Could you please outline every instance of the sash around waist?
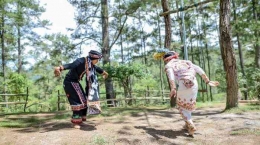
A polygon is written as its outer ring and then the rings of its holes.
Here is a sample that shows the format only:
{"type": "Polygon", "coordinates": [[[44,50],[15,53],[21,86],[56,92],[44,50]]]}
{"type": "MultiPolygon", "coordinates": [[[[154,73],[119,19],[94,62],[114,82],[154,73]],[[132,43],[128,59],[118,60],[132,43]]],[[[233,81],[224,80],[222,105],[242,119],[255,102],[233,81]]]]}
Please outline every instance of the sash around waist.
{"type": "Polygon", "coordinates": [[[192,81],[197,77],[193,76],[181,76],[176,78],[179,80],[177,81],[182,80],[188,80],[192,81]]]}

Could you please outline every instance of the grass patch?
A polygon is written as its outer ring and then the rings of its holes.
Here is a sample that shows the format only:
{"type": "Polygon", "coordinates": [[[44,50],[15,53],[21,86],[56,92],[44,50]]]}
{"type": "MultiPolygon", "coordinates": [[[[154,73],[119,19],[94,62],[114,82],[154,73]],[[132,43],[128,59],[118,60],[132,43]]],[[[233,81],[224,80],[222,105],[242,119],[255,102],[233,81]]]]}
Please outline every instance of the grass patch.
{"type": "Polygon", "coordinates": [[[40,123],[44,121],[44,120],[33,117],[29,117],[31,118],[8,118],[0,121],[0,127],[15,128],[22,128],[29,127],[40,124],[40,123]]]}
{"type": "Polygon", "coordinates": [[[249,112],[253,112],[260,111],[260,105],[256,104],[241,104],[243,105],[239,105],[239,107],[234,108],[226,110],[224,111],[227,113],[238,113],[249,112]]]}
{"type": "Polygon", "coordinates": [[[260,130],[258,129],[243,129],[239,130],[231,131],[231,133],[229,134],[234,135],[260,135],[260,130]]]}
{"type": "Polygon", "coordinates": [[[131,115],[136,115],[141,112],[151,111],[156,110],[164,110],[170,107],[166,106],[147,106],[149,107],[145,106],[146,107],[142,106],[144,107],[125,107],[109,108],[103,109],[102,114],[101,112],[100,116],[105,116],[103,117],[109,116],[122,115],[120,116],[131,115]]]}
{"type": "MultiPolygon", "coordinates": [[[[212,98],[213,100],[213,102],[224,102],[226,98],[226,93],[220,93],[216,94],[213,94],[212,98]]],[[[206,100],[210,101],[210,96],[208,91],[208,97],[206,92],[205,94],[204,92],[204,97],[201,92],[198,92],[197,98],[197,102],[199,102],[208,101],[206,100]]]]}
{"type": "Polygon", "coordinates": [[[91,144],[96,145],[104,145],[108,143],[109,142],[105,139],[106,138],[100,135],[95,135],[91,141],[91,144]]]}
{"type": "Polygon", "coordinates": [[[217,101],[220,102],[218,101],[222,102],[226,100],[226,93],[220,93],[216,94],[213,94],[213,100],[215,101],[217,101]]]}
{"type": "Polygon", "coordinates": [[[219,107],[223,106],[224,102],[218,101],[214,101],[212,102],[196,102],[196,108],[202,108],[215,107],[219,107]]]}
{"type": "Polygon", "coordinates": [[[67,112],[69,113],[60,114],[56,114],[54,117],[54,119],[60,120],[70,118],[72,114],[71,112],[67,112]]]}
{"type": "Polygon", "coordinates": [[[72,113],[70,111],[68,112],[59,112],[51,113],[49,112],[41,116],[33,116],[40,113],[32,114],[34,113],[23,113],[19,114],[5,115],[0,118],[0,127],[15,128],[23,128],[36,126],[49,120],[59,120],[66,119],[70,118],[72,113]]]}

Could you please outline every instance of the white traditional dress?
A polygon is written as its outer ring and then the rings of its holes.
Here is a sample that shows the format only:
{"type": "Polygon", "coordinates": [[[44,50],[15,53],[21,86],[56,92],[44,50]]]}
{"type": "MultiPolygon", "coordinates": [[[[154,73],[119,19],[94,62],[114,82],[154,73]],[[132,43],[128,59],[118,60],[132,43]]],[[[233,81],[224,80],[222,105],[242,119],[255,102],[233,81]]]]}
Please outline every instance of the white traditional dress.
{"type": "Polygon", "coordinates": [[[180,112],[184,120],[189,122],[193,124],[191,117],[191,113],[194,109],[195,110],[197,94],[198,90],[198,85],[196,77],[196,72],[200,75],[202,75],[206,73],[198,66],[194,64],[190,61],[186,60],[172,59],[165,66],[165,70],[167,74],[168,78],[171,83],[176,83],[177,85],[177,101],[178,109],[180,112]]]}

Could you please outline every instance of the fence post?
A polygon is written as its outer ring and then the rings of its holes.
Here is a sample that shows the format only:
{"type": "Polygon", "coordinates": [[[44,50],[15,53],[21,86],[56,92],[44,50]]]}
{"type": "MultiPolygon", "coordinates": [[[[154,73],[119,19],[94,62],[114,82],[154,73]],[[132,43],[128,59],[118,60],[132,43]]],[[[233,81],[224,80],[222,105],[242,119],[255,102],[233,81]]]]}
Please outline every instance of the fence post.
{"type": "Polygon", "coordinates": [[[57,103],[58,107],[58,111],[60,111],[60,93],[58,89],[58,102],[57,103]]]}
{"type": "Polygon", "coordinates": [[[29,93],[28,88],[27,86],[26,93],[26,99],[24,107],[24,112],[26,112],[26,108],[28,100],[29,93]]]}

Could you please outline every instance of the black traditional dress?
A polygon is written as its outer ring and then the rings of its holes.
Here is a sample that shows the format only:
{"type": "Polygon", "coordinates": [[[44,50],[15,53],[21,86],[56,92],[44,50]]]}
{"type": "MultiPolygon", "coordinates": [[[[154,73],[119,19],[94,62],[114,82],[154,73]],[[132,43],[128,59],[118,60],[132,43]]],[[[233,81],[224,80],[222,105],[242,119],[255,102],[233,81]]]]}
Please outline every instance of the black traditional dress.
{"type": "MultiPolygon", "coordinates": [[[[104,70],[92,64],[91,63],[89,56],[86,57],[78,58],[72,63],[67,64],[63,65],[64,69],[65,70],[69,70],[69,71],[66,75],[63,85],[65,92],[72,109],[73,113],[71,122],[74,123],[80,123],[86,119],[86,112],[88,107],[87,104],[87,97],[89,93],[89,89],[87,89],[88,87],[86,89],[87,95],[84,91],[80,83],[79,82],[83,77],[86,72],[91,72],[96,78],[96,72],[102,74],[104,70]]],[[[96,81],[91,81],[90,83],[88,79],[86,79],[87,83],[86,81],[87,86],[91,85],[96,81]]],[[[97,83],[94,85],[98,85],[97,83]]]]}

